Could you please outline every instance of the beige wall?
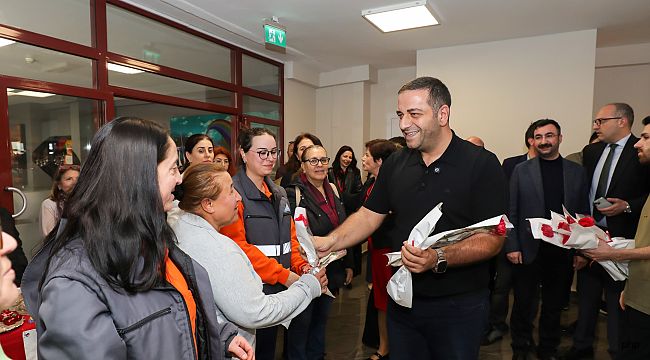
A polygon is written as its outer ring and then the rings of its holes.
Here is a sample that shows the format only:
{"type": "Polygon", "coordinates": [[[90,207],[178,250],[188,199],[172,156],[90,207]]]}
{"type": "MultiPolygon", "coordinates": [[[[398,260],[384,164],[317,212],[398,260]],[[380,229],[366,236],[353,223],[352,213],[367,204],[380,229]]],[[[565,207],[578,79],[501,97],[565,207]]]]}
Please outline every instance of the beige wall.
{"type": "Polygon", "coordinates": [[[501,159],[524,152],[523,135],[529,123],[540,118],[554,118],[561,124],[564,137],[561,152],[567,154],[580,150],[589,136],[593,105],[596,30],[584,31],[501,41],[418,51],[417,60],[417,76],[436,76],[448,85],[452,96],[451,126],[461,138],[476,134],[483,138],[487,148],[495,153],[501,159]]]}
{"type": "Polygon", "coordinates": [[[284,84],[285,97],[284,110],[284,151],[286,151],[286,144],[297,136],[300,132],[314,132],[316,128],[316,90],[314,87],[292,79],[285,79],[284,84]]]}
{"type": "Polygon", "coordinates": [[[415,78],[416,74],[416,67],[400,67],[402,68],[384,69],[378,71],[377,83],[370,85],[370,131],[369,136],[366,140],[381,138],[390,138],[396,136],[401,136],[401,133],[396,115],[397,92],[403,84],[415,78]]]}

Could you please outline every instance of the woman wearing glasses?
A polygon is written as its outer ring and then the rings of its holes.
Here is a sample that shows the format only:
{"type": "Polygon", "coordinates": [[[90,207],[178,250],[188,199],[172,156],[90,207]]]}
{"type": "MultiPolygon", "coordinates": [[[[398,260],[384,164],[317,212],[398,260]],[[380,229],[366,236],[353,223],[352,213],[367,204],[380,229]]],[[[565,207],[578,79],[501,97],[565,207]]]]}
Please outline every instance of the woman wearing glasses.
{"type": "Polygon", "coordinates": [[[62,165],[55,174],[53,181],[51,192],[48,198],[42,202],[41,209],[40,224],[43,236],[47,236],[55,227],[59,220],[63,210],[64,204],[66,200],[74,188],[77,182],[80,173],[80,169],[79,165],[62,165]]]}
{"type": "MultiPolygon", "coordinates": [[[[264,294],[275,294],[285,289],[298,280],[301,274],[309,272],[310,268],[307,262],[301,257],[291,212],[285,190],[273,183],[269,176],[272,172],[281,151],[277,146],[275,135],[265,128],[253,128],[243,130],[238,139],[239,150],[242,166],[233,178],[233,184],[242,199],[238,206],[238,216],[233,224],[222,227],[219,232],[235,241],[246,254],[263,283],[264,294]]],[[[257,359],[274,359],[277,333],[277,326],[257,330],[256,351],[257,359]]]]}
{"type": "MultiPolygon", "coordinates": [[[[301,164],[302,172],[287,189],[288,198],[293,212],[297,206],[305,208],[310,229],[315,236],[323,236],[329,233],[345,220],[345,213],[344,206],[337,194],[334,186],[327,181],[328,167],[330,159],[322,146],[312,145],[303,150],[301,154],[301,164]]],[[[325,350],[325,336],[326,324],[333,297],[323,296],[313,300],[311,305],[299,316],[292,321],[288,333],[288,345],[287,354],[289,360],[300,359],[323,359],[325,350]]],[[[349,254],[327,266],[328,287],[333,294],[337,295],[341,287],[351,282],[353,274],[352,267],[352,258],[349,254]]]]}

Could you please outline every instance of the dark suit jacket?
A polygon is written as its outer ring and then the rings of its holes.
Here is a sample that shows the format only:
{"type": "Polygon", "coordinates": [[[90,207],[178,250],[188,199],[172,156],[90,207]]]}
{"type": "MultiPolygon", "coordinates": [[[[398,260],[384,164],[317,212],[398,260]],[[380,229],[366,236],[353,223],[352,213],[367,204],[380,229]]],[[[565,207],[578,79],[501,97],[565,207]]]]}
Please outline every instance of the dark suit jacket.
{"type": "MultiPolygon", "coordinates": [[[[611,217],[606,218],[609,231],[612,236],[619,236],[631,239],[634,238],[641,211],[650,190],[650,166],[644,166],[640,164],[634,144],[639,140],[632,134],[624,146],[613,173],[609,188],[605,197],[610,198],[618,198],[627,201],[631,207],[632,213],[624,213],[611,217]]],[[[595,143],[586,146],[583,150],[583,164],[587,172],[590,184],[593,178],[596,166],[607,144],[603,143],[595,143]]]]}
{"type": "MultiPolygon", "coordinates": [[[[550,214],[545,209],[543,185],[539,158],[535,157],[516,166],[510,180],[510,219],[514,226],[505,243],[507,253],[521,250],[524,264],[530,264],[535,258],[538,252],[540,240],[533,238],[529,222],[525,219],[535,217],[550,218],[550,214]]],[[[585,170],[579,165],[563,158],[564,192],[564,205],[571,214],[579,213],[584,214],[589,214],[588,193],[589,189],[585,170]]]]}
{"type": "Polygon", "coordinates": [[[523,154],[523,155],[516,156],[508,158],[506,158],[503,162],[502,167],[506,176],[509,181],[511,177],[515,167],[520,163],[527,161],[527,154],[523,154]]]}

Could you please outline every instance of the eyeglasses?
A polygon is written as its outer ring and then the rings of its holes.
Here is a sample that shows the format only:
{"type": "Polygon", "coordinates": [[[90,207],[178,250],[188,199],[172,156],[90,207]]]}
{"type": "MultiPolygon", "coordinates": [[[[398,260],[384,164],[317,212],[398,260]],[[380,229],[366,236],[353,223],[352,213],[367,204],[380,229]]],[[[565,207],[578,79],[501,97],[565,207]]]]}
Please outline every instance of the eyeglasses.
{"type": "Polygon", "coordinates": [[[272,148],[274,149],[258,149],[256,152],[262,161],[263,160],[267,160],[270,155],[272,159],[277,159],[281,153],[281,150],[277,148],[272,148]]]}
{"type": "Polygon", "coordinates": [[[552,133],[548,133],[544,135],[539,134],[539,135],[534,136],[534,139],[537,141],[541,141],[542,139],[546,139],[551,140],[558,136],[557,134],[552,133]]]}
{"type": "Polygon", "coordinates": [[[602,123],[604,121],[616,119],[622,119],[622,117],[610,117],[606,118],[598,118],[593,120],[593,124],[600,126],[602,123]]]}
{"type": "Polygon", "coordinates": [[[323,157],[321,158],[313,158],[302,161],[304,162],[302,163],[307,162],[313,166],[317,166],[319,162],[324,166],[329,164],[330,158],[328,157],[323,157]]]}

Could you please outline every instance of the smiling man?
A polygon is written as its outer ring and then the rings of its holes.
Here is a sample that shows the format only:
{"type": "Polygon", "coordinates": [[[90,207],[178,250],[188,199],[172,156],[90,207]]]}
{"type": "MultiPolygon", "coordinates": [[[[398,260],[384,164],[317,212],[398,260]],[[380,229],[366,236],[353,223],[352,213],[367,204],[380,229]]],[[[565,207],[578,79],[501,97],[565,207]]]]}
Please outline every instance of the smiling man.
{"type": "Polygon", "coordinates": [[[538,156],[516,166],[510,179],[510,218],[515,228],[507,238],[505,248],[508,260],[513,264],[512,270],[514,294],[514,302],[510,322],[512,334],[513,359],[523,360],[532,358],[530,353],[536,350],[539,359],[548,360],[557,358],[557,347],[560,342],[560,312],[569,295],[570,280],[573,274],[572,265],[577,268],[586,265],[586,259],[573,256],[574,251],[561,248],[533,238],[527,218],[550,218],[550,212],[563,213],[563,204],[570,213],[579,213],[584,214],[589,212],[587,176],[582,166],[561,157],[559,150],[562,139],[561,126],[553,119],[542,119],[533,123],[533,145],[536,149],[538,156]],[[535,349],[533,338],[533,323],[539,304],[538,290],[541,283],[541,309],[539,323],[539,346],[535,349]]]}
{"type": "Polygon", "coordinates": [[[398,91],[397,114],[400,120],[399,125],[406,140],[407,148],[394,153],[383,163],[372,192],[365,205],[327,237],[315,239],[320,253],[352,246],[366,238],[376,230],[390,212],[395,220],[387,230],[393,251],[401,251],[403,263],[413,274],[413,299],[412,308],[401,307],[390,300],[387,311],[391,359],[477,359],[482,335],[487,319],[488,307],[489,260],[500,251],[505,238],[490,234],[477,234],[459,243],[438,249],[421,250],[404,243],[413,227],[434,207],[441,201],[443,214],[436,226],[434,233],[464,227],[506,212],[507,187],[505,176],[495,155],[456,136],[449,126],[451,98],[448,88],[439,80],[429,77],[421,77],[406,84],[398,91]]]}

